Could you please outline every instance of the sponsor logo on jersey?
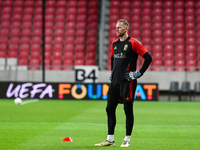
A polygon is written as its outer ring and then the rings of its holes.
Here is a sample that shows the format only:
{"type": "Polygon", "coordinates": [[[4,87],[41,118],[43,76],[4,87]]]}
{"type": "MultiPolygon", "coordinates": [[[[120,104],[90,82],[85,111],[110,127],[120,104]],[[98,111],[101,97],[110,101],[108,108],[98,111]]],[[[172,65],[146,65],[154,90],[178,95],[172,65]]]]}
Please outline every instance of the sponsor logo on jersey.
{"type": "Polygon", "coordinates": [[[124,47],[125,52],[128,48],[128,45],[126,44],[124,47]]]}
{"type": "Polygon", "coordinates": [[[117,58],[126,58],[128,56],[126,54],[122,53],[118,54],[114,54],[114,57],[117,58]]]}
{"type": "Polygon", "coordinates": [[[114,49],[115,51],[117,48],[117,46],[115,46],[114,49]]]}

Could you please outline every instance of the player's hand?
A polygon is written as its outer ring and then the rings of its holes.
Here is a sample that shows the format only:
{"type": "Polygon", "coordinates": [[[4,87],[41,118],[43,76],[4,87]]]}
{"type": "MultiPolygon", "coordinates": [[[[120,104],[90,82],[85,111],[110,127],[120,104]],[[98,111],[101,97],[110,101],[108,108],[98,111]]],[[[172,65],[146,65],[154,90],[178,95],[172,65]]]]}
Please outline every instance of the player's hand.
{"type": "Polygon", "coordinates": [[[137,72],[130,71],[126,73],[126,79],[129,81],[137,79],[140,77],[141,77],[141,73],[139,71],[137,72]]]}
{"type": "Polygon", "coordinates": [[[111,81],[112,79],[112,70],[111,73],[109,80],[111,81]]]}

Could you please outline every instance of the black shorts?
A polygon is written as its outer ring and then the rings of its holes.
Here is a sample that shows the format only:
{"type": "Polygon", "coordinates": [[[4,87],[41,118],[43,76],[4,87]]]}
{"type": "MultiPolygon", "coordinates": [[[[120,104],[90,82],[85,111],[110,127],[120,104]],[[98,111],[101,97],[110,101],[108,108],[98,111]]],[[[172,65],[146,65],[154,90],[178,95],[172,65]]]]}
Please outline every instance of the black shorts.
{"type": "Polygon", "coordinates": [[[134,102],[135,91],[136,89],[137,84],[137,80],[133,80],[124,84],[117,84],[111,83],[109,87],[108,94],[107,92],[108,100],[117,101],[120,103],[134,102]]]}

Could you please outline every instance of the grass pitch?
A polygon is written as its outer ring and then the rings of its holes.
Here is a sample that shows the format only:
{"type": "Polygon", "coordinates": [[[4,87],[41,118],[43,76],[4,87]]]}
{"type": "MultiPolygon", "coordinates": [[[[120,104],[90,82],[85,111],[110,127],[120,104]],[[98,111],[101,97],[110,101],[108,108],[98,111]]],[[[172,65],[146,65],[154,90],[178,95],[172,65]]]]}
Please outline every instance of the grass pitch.
{"type": "MultiPolygon", "coordinates": [[[[37,102],[29,103],[22,105],[15,105],[13,100],[4,100],[0,100],[0,149],[21,150],[53,150],[57,149],[78,150],[106,150],[111,149],[115,150],[122,149],[120,146],[123,141],[125,134],[125,116],[123,110],[123,105],[119,104],[117,110],[117,123],[115,131],[115,147],[94,147],[94,143],[99,143],[105,140],[107,136],[107,121],[105,109],[106,105],[106,101],[101,101],[61,100],[41,100],[37,102]],[[71,137],[75,142],[65,142],[61,141],[66,137],[71,137]]],[[[149,150],[200,150],[200,102],[148,102],[136,101],[134,105],[135,124],[133,129],[133,133],[131,139],[131,147],[126,149],[149,150]]]]}

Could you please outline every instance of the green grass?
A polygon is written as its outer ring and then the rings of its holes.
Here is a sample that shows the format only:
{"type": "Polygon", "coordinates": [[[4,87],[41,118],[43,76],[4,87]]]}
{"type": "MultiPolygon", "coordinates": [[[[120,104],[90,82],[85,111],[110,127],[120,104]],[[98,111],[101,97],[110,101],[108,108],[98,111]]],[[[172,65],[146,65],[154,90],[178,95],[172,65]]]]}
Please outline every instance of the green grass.
{"type": "MultiPolygon", "coordinates": [[[[99,101],[57,100],[40,100],[40,101],[23,105],[15,105],[13,100],[0,100],[0,149],[34,150],[53,150],[57,149],[78,150],[111,150],[124,149],[119,147],[123,141],[125,134],[125,116],[123,110],[123,105],[118,105],[117,112],[117,123],[115,135],[115,147],[94,147],[94,144],[101,142],[107,138],[107,121],[105,109],[106,105],[106,101],[99,101]],[[61,141],[66,137],[71,137],[75,142],[65,142],[61,141]]],[[[134,105],[135,123],[131,140],[131,147],[125,149],[148,150],[196,150],[200,149],[200,102],[146,102],[136,101],[134,105]]]]}

